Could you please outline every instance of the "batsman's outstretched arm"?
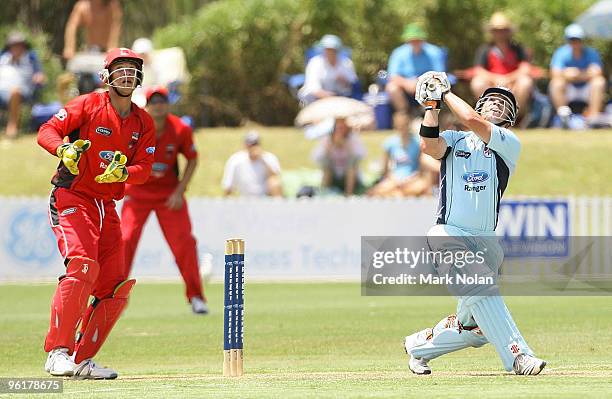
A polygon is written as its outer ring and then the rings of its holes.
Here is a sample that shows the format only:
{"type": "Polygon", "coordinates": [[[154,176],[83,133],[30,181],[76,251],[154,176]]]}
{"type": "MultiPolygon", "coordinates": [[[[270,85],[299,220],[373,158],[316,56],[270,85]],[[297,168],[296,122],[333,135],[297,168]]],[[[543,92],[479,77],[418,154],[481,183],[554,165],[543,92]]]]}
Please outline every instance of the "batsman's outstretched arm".
{"type": "Polygon", "coordinates": [[[447,148],[447,143],[443,138],[439,137],[439,124],[438,117],[440,110],[438,109],[433,109],[431,110],[426,110],[420,131],[420,135],[422,139],[421,144],[421,148],[422,152],[436,159],[440,159],[443,158],[447,148]]]}
{"type": "Polygon", "coordinates": [[[443,98],[445,103],[451,111],[459,120],[459,122],[475,133],[486,143],[490,142],[491,134],[491,123],[486,120],[479,114],[466,102],[452,92],[448,92],[443,98]]]}

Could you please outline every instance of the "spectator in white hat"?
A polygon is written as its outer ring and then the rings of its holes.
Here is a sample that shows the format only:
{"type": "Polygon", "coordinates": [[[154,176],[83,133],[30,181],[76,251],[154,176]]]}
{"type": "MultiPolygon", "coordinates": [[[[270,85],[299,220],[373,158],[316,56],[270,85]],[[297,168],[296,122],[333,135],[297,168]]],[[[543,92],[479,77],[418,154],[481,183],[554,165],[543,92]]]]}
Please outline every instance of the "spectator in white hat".
{"type": "Polygon", "coordinates": [[[340,53],[343,47],[341,39],[335,35],[328,34],[323,36],[318,45],[323,50],[321,54],[315,56],[308,62],[305,72],[305,81],[304,85],[299,92],[299,97],[303,104],[307,104],[315,101],[319,99],[331,96],[350,96],[353,84],[358,80],[352,60],[340,53]]]}
{"type": "Polygon", "coordinates": [[[152,41],[149,38],[142,37],[135,40],[132,46],[132,50],[138,54],[143,58],[143,71],[144,73],[143,86],[151,87],[159,84],[157,80],[156,72],[152,69],[152,57],[154,49],[152,41]]]}
{"type": "Polygon", "coordinates": [[[9,34],[4,48],[0,54],[0,106],[8,110],[8,119],[5,132],[8,139],[16,138],[18,133],[21,108],[23,102],[30,102],[33,100],[35,89],[41,86],[46,81],[46,77],[43,72],[38,58],[35,52],[27,41],[26,37],[21,32],[15,31],[9,34]]]}
{"type": "Polygon", "coordinates": [[[143,73],[144,77],[140,87],[135,90],[132,96],[132,101],[143,109],[147,102],[145,94],[147,88],[151,88],[155,86],[162,85],[159,81],[159,74],[153,63],[153,55],[154,47],[152,41],[148,38],[142,37],[134,40],[131,49],[143,58],[143,73]]]}

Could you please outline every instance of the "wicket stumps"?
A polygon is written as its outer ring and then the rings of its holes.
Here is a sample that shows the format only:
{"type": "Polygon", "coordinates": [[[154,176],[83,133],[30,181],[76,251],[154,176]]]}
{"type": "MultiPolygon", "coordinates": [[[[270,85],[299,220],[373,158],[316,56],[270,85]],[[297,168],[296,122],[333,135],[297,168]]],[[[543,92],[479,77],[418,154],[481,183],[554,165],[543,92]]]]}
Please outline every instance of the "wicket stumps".
{"type": "Polygon", "coordinates": [[[225,280],[224,315],[224,345],[223,376],[239,376],[243,375],[243,325],[244,303],[244,240],[240,239],[228,239],[225,243],[225,280]]]}

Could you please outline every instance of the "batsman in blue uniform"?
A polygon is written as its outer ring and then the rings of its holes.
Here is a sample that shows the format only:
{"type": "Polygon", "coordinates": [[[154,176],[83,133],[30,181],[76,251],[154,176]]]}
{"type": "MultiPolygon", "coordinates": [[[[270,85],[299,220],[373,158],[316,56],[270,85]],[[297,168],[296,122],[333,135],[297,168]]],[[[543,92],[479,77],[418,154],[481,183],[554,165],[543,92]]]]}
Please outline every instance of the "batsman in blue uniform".
{"type": "MultiPolygon", "coordinates": [[[[476,110],[450,91],[450,85],[445,74],[440,72],[426,72],[417,82],[416,99],[426,110],[420,131],[423,152],[441,161],[439,206],[436,225],[429,230],[427,238],[431,250],[448,251],[461,251],[485,248],[484,274],[498,276],[504,253],[494,237],[500,201],[516,165],[520,151],[520,140],[508,128],[515,124],[518,109],[515,98],[509,89],[502,87],[492,87],[486,90],[477,102],[476,110]],[[439,131],[438,117],[442,101],[469,131],[439,131]]],[[[445,354],[469,347],[480,347],[487,343],[494,345],[505,369],[523,375],[538,375],[547,363],[536,357],[518,329],[496,286],[474,285],[459,294],[456,314],[446,317],[432,327],[405,337],[405,348],[410,357],[409,369],[416,374],[431,374],[430,360],[445,354]]]]}

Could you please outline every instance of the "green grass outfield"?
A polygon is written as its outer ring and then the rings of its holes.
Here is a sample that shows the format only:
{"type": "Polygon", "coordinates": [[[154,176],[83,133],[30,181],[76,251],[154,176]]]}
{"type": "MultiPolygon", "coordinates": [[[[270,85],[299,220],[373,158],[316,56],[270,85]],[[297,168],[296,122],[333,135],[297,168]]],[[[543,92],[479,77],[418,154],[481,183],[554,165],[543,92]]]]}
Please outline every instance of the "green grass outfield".
{"type": "MultiPolygon", "coordinates": [[[[511,179],[508,190],[509,195],[612,195],[612,169],[610,165],[610,150],[612,146],[612,130],[603,130],[584,132],[568,132],[550,129],[519,132],[524,147],[515,176],[511,179]]],[[[0,144],[0,175],[4,181],[0,188],[0,195],[48,195],[50,178],[58,161],[37,146],[34,135],[22,136],[17,142],[0,144]]],[[[201,163],[189,191],[189,195],[221,195],[220,183],[225,162],[230,155],[242,147],[242,137],[247,128],[214,128],[199,130],[196,136],[196,143],[202,155],[201,163]]],[[[278,155],[284,171],[297,170],[316,167],[310,157],[311,151],[317,142],[306,140],[300,130],[292,128],[260,128],[264,148],[278,155]]],[[[382,159],[382,142],[390,132],[371,132],[362,134],[368,149],[368,157],[362,167],[368,172],[371,164],[382,159]]]]}
{"type": "MultiPolygon", "coordinates": [[[[401,344],[404,335],[433,324],[454,309],[454,299],[444,297],[361,297],[359,285],[354,283],[248,284],[246,288],[245,343],[245,376],[239,379],[222,377],[222,284],[212,284],[207,289],[213,314],[203,317],[193,316],[183,298],[181,285],[144,283],[135,286],[130,305],[97,358],[100,363],[117,369],[121,376],[115,381],[77,381],[66,378],[64,397],[83,398],[194,398],[198,397],[217,398],[391,397],[442,398],[603,398],[612,396],[612,331],[611,327],[612,311],[609,297],[512,297],[506,299],[520,328],[535,351],[550,363],[541,375],[535,377],[517,376],[504,372],[493,348],[469,349],[431,361],[434,372],[431,376],[414,376],[406,368],[407,359],[401,344]]],[[[42,347],[48,324],[49,304],[54,284],[31,285],[0,285],[0,375],[14,377],[45,377],[43,367],[45,356],[42,347]]]]}

